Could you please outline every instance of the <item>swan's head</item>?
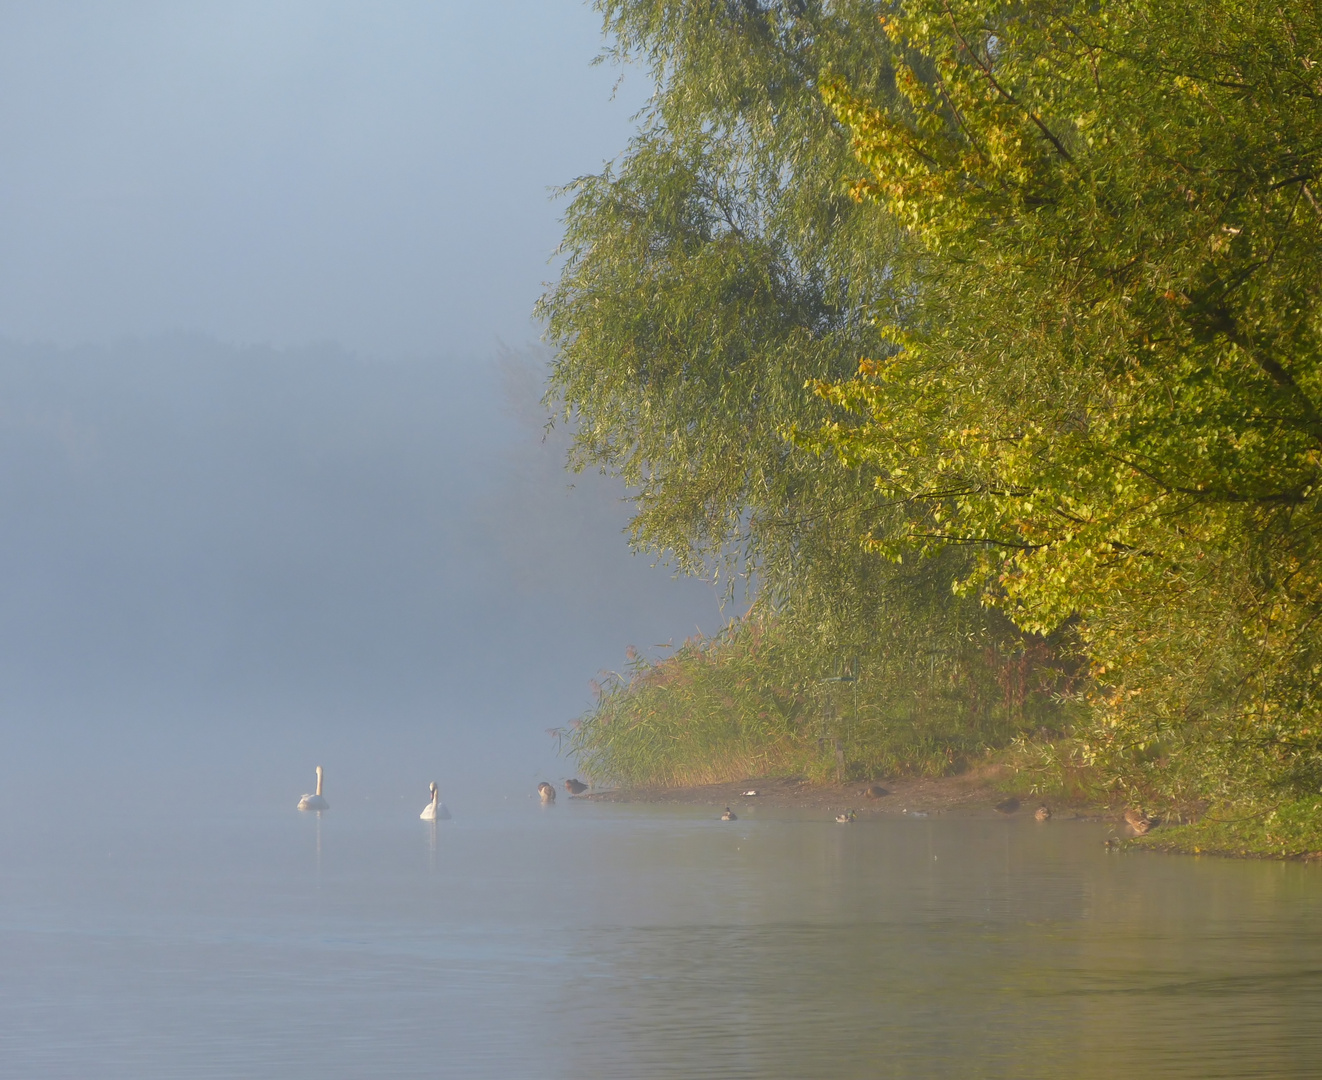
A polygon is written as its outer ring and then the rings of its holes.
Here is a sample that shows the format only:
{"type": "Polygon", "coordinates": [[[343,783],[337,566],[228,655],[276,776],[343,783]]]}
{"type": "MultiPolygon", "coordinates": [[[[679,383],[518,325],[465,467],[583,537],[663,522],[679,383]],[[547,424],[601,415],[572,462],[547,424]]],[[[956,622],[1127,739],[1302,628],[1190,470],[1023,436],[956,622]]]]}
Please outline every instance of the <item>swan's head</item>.
{"type": "Polygon", "coordinates": [[[434,781],[432,781],[429,786],[429,790],[433,795],[437,794],[439,789],[438,784],[434,781]]]}

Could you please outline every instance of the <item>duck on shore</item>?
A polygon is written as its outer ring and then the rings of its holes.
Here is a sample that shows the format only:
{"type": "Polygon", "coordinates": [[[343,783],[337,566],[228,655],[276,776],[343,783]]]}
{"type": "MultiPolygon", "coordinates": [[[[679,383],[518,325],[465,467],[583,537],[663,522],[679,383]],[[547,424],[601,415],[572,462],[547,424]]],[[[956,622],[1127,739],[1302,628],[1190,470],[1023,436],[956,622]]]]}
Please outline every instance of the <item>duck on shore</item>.
{"type": "Polygon", "coordinates": [[[993,808],[996,812],[1007,815],[1015,813],[1020,807],[1020,800],[1015,797],[1010,797],[994,805],[993,808]]]}
{"type": "Polygon", "coordinates": [[[1156,823],[1154,819],[1144,813],[1140,808],[1130,808],[1123,813],[1126,824],[1136,836],[1146,835],[1156,823]]]}
{"type": "Polygon", "coordinates": [[[571,778],[564,781],[564,787],[570,795],[578,795],[588,790],[588,785],[575,778],[571,778]]]}
{"type": "Polygon", "coordinates": [[[865,798],[874,800],[888,796],[890,791],[878,784],[871,784],[862,793],[865,798]]]}
{"type": "Polygon", "coordinates": [[[537,788],[541,801],[544,805],[554,803],[556,798],[556,793],[554,788],[550,783],[543,781],[538,784],[537,788]]]}

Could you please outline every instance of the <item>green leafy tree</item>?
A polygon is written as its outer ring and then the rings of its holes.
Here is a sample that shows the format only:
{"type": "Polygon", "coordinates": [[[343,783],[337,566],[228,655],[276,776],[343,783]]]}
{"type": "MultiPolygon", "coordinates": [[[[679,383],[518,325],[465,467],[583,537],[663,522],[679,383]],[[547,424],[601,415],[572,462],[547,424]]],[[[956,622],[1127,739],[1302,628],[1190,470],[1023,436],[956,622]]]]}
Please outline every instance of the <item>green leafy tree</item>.
{"type": "MultiPolygon", "coordinates": [[[[870,497],[832,475],[830,498],[824,498],[821,464],[793,453],[781,430],[787,417],[826,417],[827,410],[804,399],[804,381],[845,377],[877,339],[867,311],[886,275],[891,228],[851,203],[843,182],[853,165],[811,78],[825,52],[859,84],[880,87],[886,54],[850,32],[857,22],[810,4],[617,3],[601,5],[620,54],[649,64],[659,89],[619,165],[570,185],[563,249],[568,259],[559,280],[538,306],[557,354],[549,398],[574,424],[573,464],[615,470],[637,490],[633,540],[645,549],[669,553],[686,569],[699,569],[734,542],[747,562],[781,575],[815,520],[829,523],[870,497]]],[[[875,16],[875,5],[863,4],[858,17],[865,26],[875,16]]]]}
{"type": "MultiPolygon", "coordinates": [[[[971,571],[970,553],[954,550],[903,566],[877,560],[858,543],[861,534],[889,530],[903,514],[877,493],[867,467],[841,471],[830,459],[798,450],[787,437],[791,428],[816,429],[837,414],[836,406],[805,391],[806,382],[836,383],[856,372],[858,358],[886,348],[873,313],[908,294],[897,260],[907,257],[908,240],[892,219],[849,197],[858,166],[821,91],[821,72],[833,72],[864,94],[894,98],[892,47],[875,29],[883,4],[854,0],[840,3],[613,0],[599,5],[619,56],[647,65],[658,88],[635,137],[615,166],[569,185],[562,274],[538,306],[557,352],[547,399],[574,431],[571,465],[615,471],[636,491],[630,538],[638,548],[672,558],[686,571],[744,575],[757,581],[758,619],[775,618],[776,659],[758,668],[761,685],[808,686],[858,657],[879,717],[912,721],[915,700],[941,719],[944,731],[962,724],[971,746],[989,719],[996,675],[986,656],[1013,653],[1026,639],[1006,619],[950,586],[971,571]]],[[[720,681],[692,649],[686,656],[708,687],[720,681]]],[[[726,660],[751,640],[736,634],[718,652],[726,660]]],[[[746,758],[750,728],[744,724],[736,740],[746,758]]],[[[632,683],[640,694],[662,676],[632,683]]],[[[613,716],[625,699],[608,697],[613,716]]],[[[605,723],[582,729],[603,736],[605,723]]]]}
{"type": "Polygon", "coordinates": [[[1214,2],[1018,3],[912,0],[881,16],[875,33],[893,47],[894,93],[879,93],[842,71],[821,86],[863,167],[853,194],[904,231],[903,256],[892,256],[894,283],[873,308],[886,339],[852,378],[814,384],[843,414],[797,434],[800,445],[874,474],[877,494],[900,513],[869,533],[871,546],[894,559],[960,547],[978,554],[965,583],[1028,630],[1048,631],[1078,617],[1103,685],[1092,747],[1137,775],[1146,761],[1161,761],[1169,790],[1232,795],[1246,781],[1314,790],[1322,779],[1316,680],[1322,664],[1322,572],[1318,552],[1322,413],[1318,304],[1322,211],[1314,190],[1322,163],[1322,38],[1317,9],[1300,3],[1214,2]]]}

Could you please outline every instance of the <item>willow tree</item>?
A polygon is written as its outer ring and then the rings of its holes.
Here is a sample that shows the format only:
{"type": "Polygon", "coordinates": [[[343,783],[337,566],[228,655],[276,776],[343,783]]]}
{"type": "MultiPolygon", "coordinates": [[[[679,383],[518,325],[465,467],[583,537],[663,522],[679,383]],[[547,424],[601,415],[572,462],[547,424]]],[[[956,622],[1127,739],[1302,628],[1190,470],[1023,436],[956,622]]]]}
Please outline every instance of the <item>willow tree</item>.
{"type": "Polygon", "coordinates": [[[548,399],[574,430],[572,465],[618,473],[636,492],[630,538],[637,547],[672,558],[686,572],[719,569],[755,577],[762,604],[795,621],[803,651],[798,673],[829,674],[832,659],[865,652],[887,666],[897,694],[919,679],[967,680],[994,636],[1016,637],[1008,622],[949,588],[967,569],[964,552],[894,565],[866,553],[858,538],[894,517],[895,509],[876,493],[866,468],[849,470],[795,448],[787,433],[824,424],[838,409],[804,390],[808,381],[838,382],[856,371],[858,358],[884,348],[873,314],[879,305],[896,303],[896,259],[906,240],[888,217],[851,199],[847,185],[858,169],[837,120],[822,98],[822,73],[833,73],[859,92],[883,101],[895,93],[890,44],[875,31],[883,5],[874,2],[605,0],[599,6],[618,57],[648,66],[657,88],[634,138],[615,166],[568,186],[563,273],[538,306],[556,353],[548,399]]]}
{"type": "MultiPolygon", "coordinates": [[[[866,489],[823,492],[821,465],[793,452],[780,431],[788,418],[824,418],[828,410],[804,397],[804,380],[843,378],[877,341],[868,312],[886,278],[892,230],[874,215],[861,214],[847,195],[848,148],[838,136],[813,80],[825,54],[857,84],[879,89],[888,81],[884,58],[845,16],[823,14],[820,5],[617,2],[600,4],[618,54],[648,64],[659,88],[618,165],[570,185],[563,249],[568,259],[558,282],[539,304],[556,354],[549,399],[574,424],[573,466],[615,470],[638,492],[631,536],[640,547],[670,554],[686,569],[699,569],[733,542],[773,574],[806,532],[806,513],[827,520],[868,500],[866,489]]],[[[872,26],[876,5],[861,4],[860,26],[872,26]]]]}
{"type": "Polygon", "coordinates": [[[894,50],[893,94],[840,69],[821,89],[848,132],[861,167],[852,191],[881,220],[903,227],[903,289],[877,295],[884,339],[850,380],[820,379],[819,394],[849,414],[801,431],[806,449],[834,451],[849,470],[871,469],[877,494],[903,514],[870,534],[873,547],[890,554],[960,548],[979,553],[965,584],[1029,629],[1046,630],[1078,616],[1103,683],[1097,751],[1176,753],[1175,762],[1196,763],[1187,791],[1234,796],[1248,781],[1314,792],[1322,782],[1322,547],[1322,353],[1319,349],[1322,231],[1322,25],[1314,5],[1243,0],[1004,3],[997,0],[906,0],[879,17],[872,33],[894,50]]]}

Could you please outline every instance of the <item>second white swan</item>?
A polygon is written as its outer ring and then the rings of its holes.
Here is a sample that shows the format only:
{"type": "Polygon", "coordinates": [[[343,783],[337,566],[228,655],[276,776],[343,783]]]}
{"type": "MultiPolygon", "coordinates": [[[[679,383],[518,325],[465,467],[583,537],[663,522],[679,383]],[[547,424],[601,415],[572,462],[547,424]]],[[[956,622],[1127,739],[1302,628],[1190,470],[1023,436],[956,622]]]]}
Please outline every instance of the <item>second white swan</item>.
{"type": "Polygon", "coordinates": [[[439,787],[434,781],[429,785],[433,800],[420,812],[420,818],[427,821],[446,820],[450,819],[451,815],[445,804],[439,801],[439,787]]]}
{"type": "Polygon", "coordinates": [[[320,811],[328,809],[328,804],[322,795],[323,779],[323,769],[319,764],[316,768],[317,780],[315,794],[304,794],[296,807],[300,810],[307,810],[320,811]]]}

